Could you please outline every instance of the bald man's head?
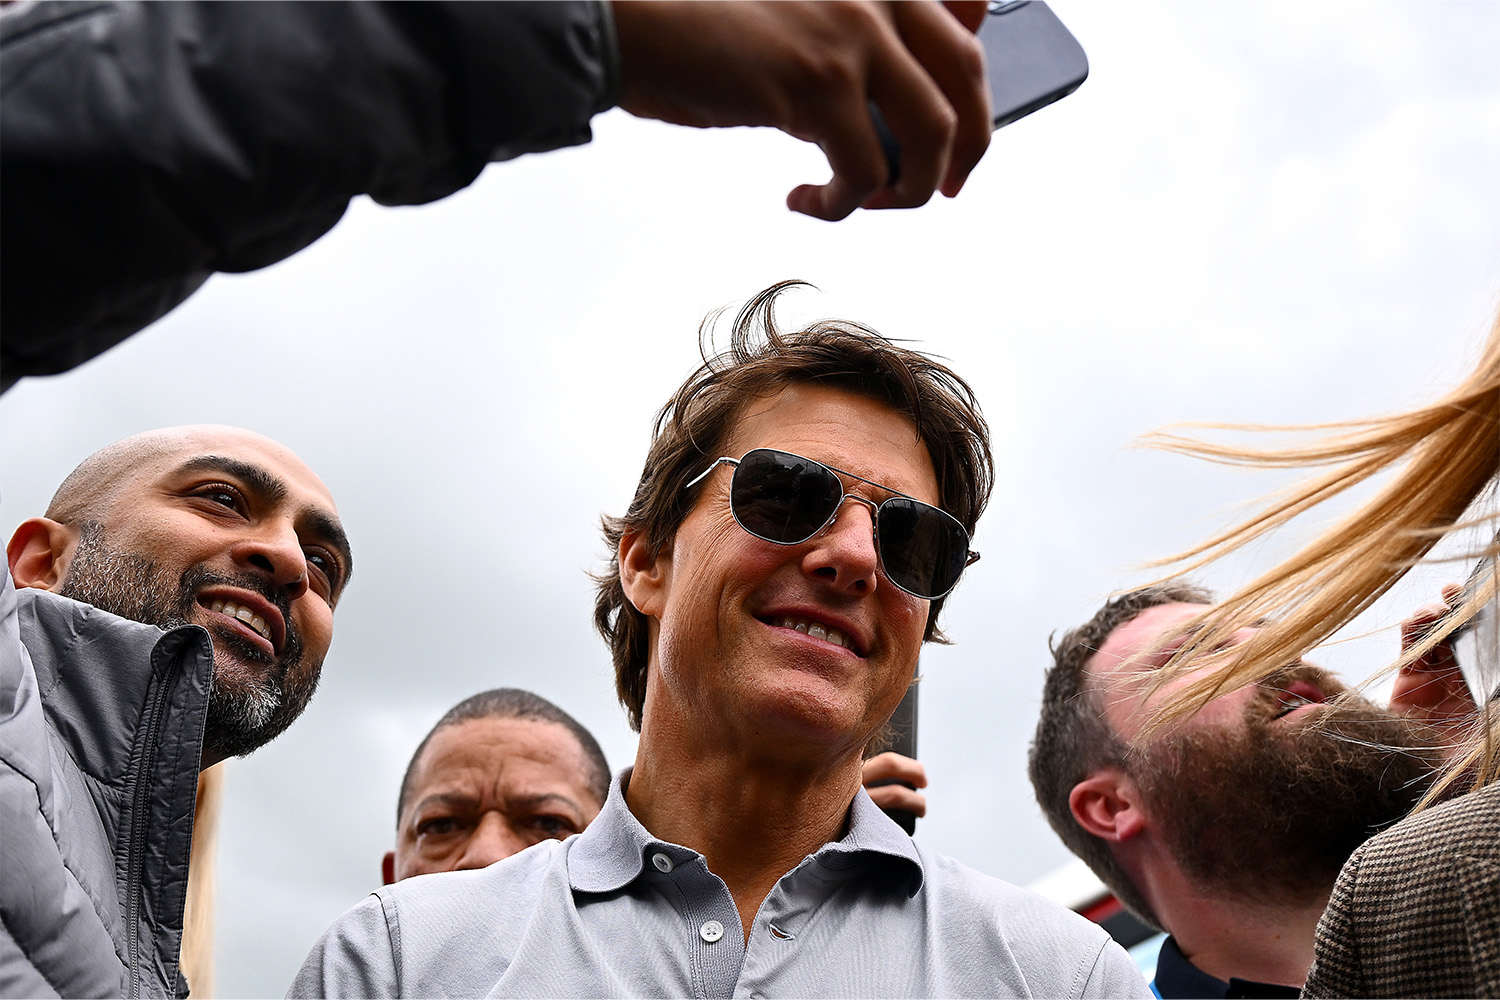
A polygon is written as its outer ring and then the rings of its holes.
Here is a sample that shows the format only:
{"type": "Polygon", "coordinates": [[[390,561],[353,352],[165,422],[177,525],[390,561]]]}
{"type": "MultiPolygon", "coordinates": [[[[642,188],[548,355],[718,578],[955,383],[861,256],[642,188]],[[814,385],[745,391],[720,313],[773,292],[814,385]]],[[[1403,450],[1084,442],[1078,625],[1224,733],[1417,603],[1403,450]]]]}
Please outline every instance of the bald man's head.
{"type": "Polygon", "coordinates": [[[215,669],[204,762],[251,751],[283,731],[304,709],[315,688],[332,633],[332,613],[353,568],[349,545],[327,487],[296,455],[274,441],[238,428],[204,425],[153,430],[109,445],[82,462],[57,490],[45,516],[24,522],[7,549],[16,586],[51,590],[120,615],[166,628],[190,622],[207,628],[214,639],[215,669]]]}

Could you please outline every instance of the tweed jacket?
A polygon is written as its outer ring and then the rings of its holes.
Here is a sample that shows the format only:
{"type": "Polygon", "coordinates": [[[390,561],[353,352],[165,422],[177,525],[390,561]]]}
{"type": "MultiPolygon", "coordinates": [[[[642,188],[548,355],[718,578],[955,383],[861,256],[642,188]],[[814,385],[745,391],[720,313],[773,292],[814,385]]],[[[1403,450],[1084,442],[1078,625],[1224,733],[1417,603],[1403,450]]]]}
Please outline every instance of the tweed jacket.
{"type": "Polygon", "coordinates": [[[1316,997],[1500,997],[1500,784],[1493,785],[1414,816],[1364,844],[1344,866],[1317,931],[1315,960],[1302,995],[1316,997]]]}

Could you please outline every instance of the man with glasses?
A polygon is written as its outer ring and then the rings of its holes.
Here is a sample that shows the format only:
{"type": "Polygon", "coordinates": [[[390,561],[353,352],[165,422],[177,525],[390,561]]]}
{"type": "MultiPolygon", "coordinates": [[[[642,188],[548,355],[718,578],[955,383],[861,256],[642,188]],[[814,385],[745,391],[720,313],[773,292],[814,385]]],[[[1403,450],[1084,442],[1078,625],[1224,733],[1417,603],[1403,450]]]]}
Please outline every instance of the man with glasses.
{"type": "Polygon", "coordinates": [[[292,987],[292,995],[1147,996],[1144,980],[1102,929],[1045,901],[919,848],[860,791],[861,760],[912,681],[921,642],[935,636],[942,602],[970,561],[969,533],[985,505],[993,478],[987,428],[967,385],[947,368],[855,324],[827,321],[790,334],[777,329],[771,309],[784,284],[761,293],[739,313],[729,349],[696,371],[662,411],[634,500],[625,516],[604,520],[613,559],[599,583],[595,621],[614,652],[618,692],[640,740],[635,766],[616,776],[599,817],[582,836],[538,845],[482,871],[434,875],[386,887],[344,915],[316,946],[292,987]]]}

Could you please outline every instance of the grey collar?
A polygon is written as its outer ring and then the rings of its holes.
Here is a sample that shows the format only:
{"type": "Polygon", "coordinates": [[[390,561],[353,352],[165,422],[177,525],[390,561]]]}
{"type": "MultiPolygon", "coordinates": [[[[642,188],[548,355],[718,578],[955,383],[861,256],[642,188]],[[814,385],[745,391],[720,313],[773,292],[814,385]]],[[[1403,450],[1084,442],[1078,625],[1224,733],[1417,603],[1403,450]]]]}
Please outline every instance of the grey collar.
{"type": "MultiPolygon", "coordinates": [[[[569,844],[568,868],[571,887],[578,892],[607,893],[618,891],[646,873],[655,875],[650,858],[664,853],[674,866],[702,861],[699,852],[655,838],[628,809],[624,796],[632,769],[627,767],[614,776],[602,811],[585,832],[569,844]]],[[[848,829],[842,840],[825,844],[810,857],[824,880],[850,879],[867,872],[872,864],[905,871],[907,897],[914,896],[923,884],[923,870],[919,853],[911,838],[876,806],[862,788],[851,802],[848,829]]]]}

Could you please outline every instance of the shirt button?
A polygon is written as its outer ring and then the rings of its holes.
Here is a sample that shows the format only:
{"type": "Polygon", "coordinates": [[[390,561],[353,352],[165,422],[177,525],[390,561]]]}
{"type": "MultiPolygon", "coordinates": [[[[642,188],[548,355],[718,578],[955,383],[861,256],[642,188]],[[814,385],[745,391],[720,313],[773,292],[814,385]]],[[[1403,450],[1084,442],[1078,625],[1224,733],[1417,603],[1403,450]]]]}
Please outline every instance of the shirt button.
{"type": "Polygon", "coordinates": [[[663,873],[670,873],[673,869],[674,865],[670,857],[663,853],[659,852],[652,855],[652,863],[657,870],[663,873]]]}
{"type": "Polygon", "coordinates": [[[715,920],[709,920],[702,925],[699,932],[701,937],[705,942],[712,943],[722,938],[724,932],[724,928],[722,924],[715,920]]]}

